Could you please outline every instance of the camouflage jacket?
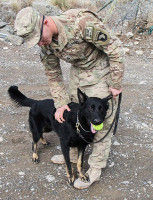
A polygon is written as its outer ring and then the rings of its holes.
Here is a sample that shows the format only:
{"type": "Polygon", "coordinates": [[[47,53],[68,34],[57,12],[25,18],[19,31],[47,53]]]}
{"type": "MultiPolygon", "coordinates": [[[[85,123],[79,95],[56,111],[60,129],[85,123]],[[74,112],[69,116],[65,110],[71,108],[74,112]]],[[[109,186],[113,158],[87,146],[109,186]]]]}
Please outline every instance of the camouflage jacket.
{"type": "MultiPolygon", "coordinates": [[[[90,69],[99,63],[103,57],[104,53],[107,57],[109,62],[110,68],[110,76],[108,80],[108,85],[116,89],[121,89],[121,81],[123,74],[123,53],[122,46],[120,41],[102,22],[96,14],[88,10],[73,9],[64,13],[59,16],[52,17],[57,27],[59,33],[58,36],[58,41],[53,39],[51,44],[43,46],[41,54],[41,59],[46,68],[46,69],[50,69],[50,65],[59,65],[59,59],[61,59],[72,64],[74,67],[78,67],[84,69],[90,69]],[[51,62],[47,61],[50,59],[51,62]]],[[[61,85],[60,80],[58,85],[61,85]]]]}

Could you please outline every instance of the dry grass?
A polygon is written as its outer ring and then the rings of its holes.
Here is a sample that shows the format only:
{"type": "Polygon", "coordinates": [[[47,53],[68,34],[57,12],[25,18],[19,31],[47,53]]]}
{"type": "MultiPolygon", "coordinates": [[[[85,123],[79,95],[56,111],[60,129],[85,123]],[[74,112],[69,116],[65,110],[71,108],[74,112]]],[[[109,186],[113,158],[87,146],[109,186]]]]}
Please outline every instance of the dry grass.
{"type": "Polygon", "coordinates": [[[52,0],[50,1],[51,5],[52,5],[56,6],[62,10],[67,10],[68,8],[68,0],[52,0]]]}
{"type": "Polygon", "coordinates": [[[91,1],[92,0],[87,0],[83,2],[84,1],[78,0],[50,0],[51,5],[54,5],[58,7],[62,10],[64,11],[69,9],[80,8],[87,8],[91,10],[95,10],[94,9],[96,10],[96,7],[94,6],[93,5],[91,1]]]}
{"type": "Polygon", "coordinates": [[[13,11],[17,13],[20,11],[18,10],[22,10],[20,9],[24,8],[28,6],[32,6],[32,2],[35,0],[12,0],[12,2],[11,6],[13,11]]]}

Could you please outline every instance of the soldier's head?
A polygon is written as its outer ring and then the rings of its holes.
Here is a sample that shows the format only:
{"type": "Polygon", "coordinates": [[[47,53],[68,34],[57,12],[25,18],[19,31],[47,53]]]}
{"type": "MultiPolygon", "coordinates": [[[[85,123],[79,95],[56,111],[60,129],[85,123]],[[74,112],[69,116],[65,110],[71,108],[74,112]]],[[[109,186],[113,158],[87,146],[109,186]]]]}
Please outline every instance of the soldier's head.
{"type": "Polygon", "coordinates": [[[16,17],[15,22],[15,30],[17,35],[23,38],[29,48],[34,46],[37,44],[40,46],[51,43],[53,34],[51,28],[51,23],[48,17],[46,17],[42,15],[35,9],[31,7],[26,7],[19,11],[19,12],[16,17]]]}

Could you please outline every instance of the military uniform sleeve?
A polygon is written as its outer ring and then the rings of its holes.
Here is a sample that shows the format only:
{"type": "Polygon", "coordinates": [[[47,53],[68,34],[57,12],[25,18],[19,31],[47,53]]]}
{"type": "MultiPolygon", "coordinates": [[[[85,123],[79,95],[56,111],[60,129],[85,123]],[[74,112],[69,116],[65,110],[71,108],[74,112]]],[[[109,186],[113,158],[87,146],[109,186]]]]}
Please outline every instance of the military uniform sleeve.
{"type": "Polygon", "coordinates": [[[47,50],[47,47],[43,46],[42,48],[41,46],[41,51],[40,55],[41,61],[43,64],[45,68],[45,73],[48,79],[48,82],[50,89],[53,100],[54,98],[55,107],[58,108],[69,103],[69,100],[67,95],[66,94],[65,88],[63,80],[62,72],[61,70],[59,58],[57,58],[49,48],[47,50]]]}
{"type": "Polygon", "coordinates": [[[94,16],[90,14],[89,15],[85,14],[87,15],[80,20],[80,24],[82,31],[83,39],[91,43],[106,54],[108,57],[110,68],[110,75],[107,81],[109,86],[115,89],[121,89],[121,82],[123,75],[124,68],[123,59],[123,54],[124,56],[123,49],[121,43],[121,41],[107,28],[104,25],[101,21],[94,16]]]}

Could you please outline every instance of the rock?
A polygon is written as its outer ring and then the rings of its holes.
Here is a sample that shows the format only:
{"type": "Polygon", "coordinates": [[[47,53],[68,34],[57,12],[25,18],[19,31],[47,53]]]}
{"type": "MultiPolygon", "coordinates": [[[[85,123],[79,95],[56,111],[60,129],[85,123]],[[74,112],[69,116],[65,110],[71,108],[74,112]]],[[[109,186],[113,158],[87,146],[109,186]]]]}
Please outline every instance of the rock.
{"type": "Polygon", "coordinates": [[[143,55],[143,51],[141,50],[136,50],[136,54],[139,55],[143,55]]]}
{"type": "Polygon", "coordinates": [[[109,167],[113,167],[115,163],[113,161],[110,165],[109,163],[109,167]]]}
{"type": "Polygon", "coordinates": [[[128,48],[123,48],[124,54],[126,54],[130,53],[130,49],[128,48]]]}
{"type": "Polygon", "coordinates": [[[7,25],[1,29],[0,32],[5,33],[7,33],[14,34],[14,30],[12,26],[8,25],[7,25]]]}
{"type": "Polygon", "coordinates": [[[126,32],[126,36],[129,38],[132,38],[133,37],[133,33],[132,32],[128,32],[127,34],[126,32]]]}
{"type": "Polygon", "coordinates": [[[129,185],[129,181],[123,181],[122,183],[127,185],[128,183],[129,185]]]}
{"type": "Polygon", "coordinates": [[[13,44],[18,46],[22,44],[23,42],[23,38],[19,37],[20,36],[12,35],[8,34],[7,39],[7,40],[13,44]]]}
{"type": "Polygon", "coordinates": [[[25,173],[21,171],[22,172],[17,173],[21,176],[24,176],[25,174],[25,173]]]}
{"type": "Polygon", "coordinates": [[[141,81],[139,84],[141,85],[149,83],[146,81],[141,81]]]}
{"type": "Polygon", "coordinates": [[[123,32],[119,31],[114,34],[117,36],[121,36],[123,34],[121,33],[123,32]]]}
{"type": "Polygon", "coordinates": [[[135,41],[134,44],[137,45],[140,43],[137,41],[135,41]]]}
{"type": "Polygon", "coordinates": [[[0,28],[2,28],[6,26],[8,24],[6,22],[0,21],[0,28]]]}
{"type": "Polygon", "coordinates": [[[46,178],[48,181],[49,182],[51,182],[55,180],[55,177],[51,175],[47,175],[46,178]]]}
{"type": "Polygon", "coordinates": [[[8,50],[8,47],[3,47],[4,50],[8,50]]]}
{"type": "Polygon", "coordinates": [[[3,142],[3,138],[1,136],[0,138],[0,142],[3,142]]]}
{"type": "Polygon", "coordinates": [[[141,41],[141,38],[135,38],[135,40],[140,41],[141,41]]]}
{"type": "Polygon", "coordinates": [[[120,143],[116,141],[113,143],[113,145],[118,146],[120,145],[120,143]]]}

